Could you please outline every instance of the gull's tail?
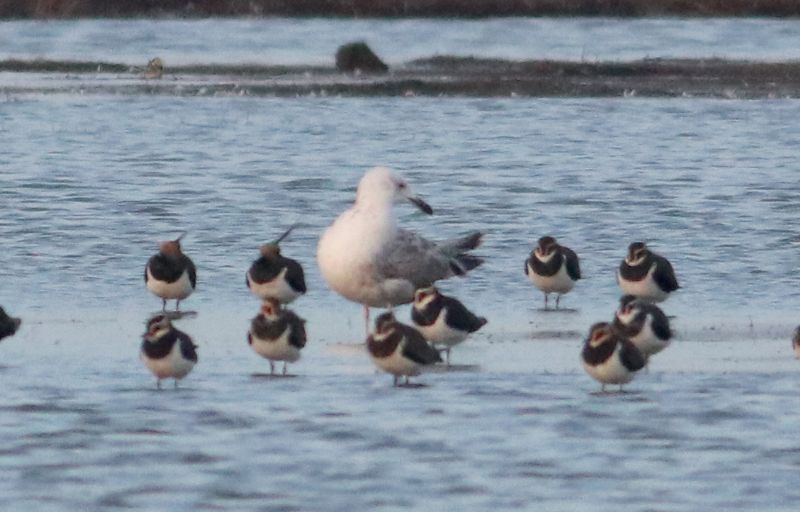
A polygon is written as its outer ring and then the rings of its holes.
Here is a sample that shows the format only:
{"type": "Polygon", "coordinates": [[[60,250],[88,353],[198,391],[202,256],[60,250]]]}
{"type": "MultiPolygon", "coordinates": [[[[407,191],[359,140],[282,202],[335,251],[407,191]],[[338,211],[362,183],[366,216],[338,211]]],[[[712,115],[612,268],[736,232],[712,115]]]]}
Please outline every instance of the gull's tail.
{"type": "Polygon", "coordinates": [[[454,275],[462,276],[471,270],[481,265],[484,261],[481,257],[468,254],[466,252],[477,248],[482,242],[483,233],[476,231],[466,236],[445,241],[441,245],[443,252],[450,257],[449,266],[454,275]]]}
{"type": "Polygon", "coordinates": [[[481,265],[484,261],[482,258],[475,256],[464,254],[452,258],[450,262],[450,268],[453,272],[454,275],[461,276],[465,275],[469,271],[481,265]]]}
{"type": "Polygon", "coordinates": [[[483,233],[476,231],[465,236],[447,240],[439,244],[444,252],[448,254],[457,254],[474,249],[481,245],[482,241],[483,233]]]}

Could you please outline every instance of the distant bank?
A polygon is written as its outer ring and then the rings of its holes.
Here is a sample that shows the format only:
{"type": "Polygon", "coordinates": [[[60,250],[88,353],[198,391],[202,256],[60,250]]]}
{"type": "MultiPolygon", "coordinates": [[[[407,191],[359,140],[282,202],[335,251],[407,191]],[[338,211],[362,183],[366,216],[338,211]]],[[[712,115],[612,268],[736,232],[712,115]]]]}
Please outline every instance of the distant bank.
{"type": "Polygon", "coordinates": [[[139,16],[295,16],[388,17],[478,17],[501,16],[618,16],[627,17],[650,16],[760,16],[789,17],[800,16],[800,1],[796,0],[190,0],[33,0],[0,0],[0,18],[130,17],[139,16]]]}
{"type": "Polygon", "coordinates": [[[674,60],[650,59],[627,62],[506,61],[502,60],[439,56],[409,62],[381,73],[342,73],[333,67],[297,66],[215,65],[170,66],[168,62],[160,79],[148,79],[144,68],[109,62],[31,61],[9,60],[0,61],[0,95],[49,93],[146,94],[195,96],[348,96],[576,97],[673,97],[743,99],[800,98],[800,62],[764,63],[711,59],[707,60],[674,60]],[[29,73],[25,80],[14,80],[15,73],[29,73]]]}

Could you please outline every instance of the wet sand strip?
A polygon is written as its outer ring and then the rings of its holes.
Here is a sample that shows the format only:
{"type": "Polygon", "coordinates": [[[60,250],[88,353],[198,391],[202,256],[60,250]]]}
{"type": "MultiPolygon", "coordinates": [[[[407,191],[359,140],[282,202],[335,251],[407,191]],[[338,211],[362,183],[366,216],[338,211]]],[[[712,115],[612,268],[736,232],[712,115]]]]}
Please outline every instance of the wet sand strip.
{"type": "Polygon", "coordinates": [[[625,62],[581,62],[540,60],[520,61],[441,56],[412,61],[382,74],[347,74],[325,66],[215,65],[167,66],[161,79],[145,79],[142,68],[117,63],[34,60],[29,61],[13,60],[0,61],[0,71],[12,76],[21,73],[34,74],[30,80],[0,80],[0,93],[68,92],[77,87],[83,92],[126,94],[292,96],[305,95],[382,96],[557,97],[710,97],[743,99],[800,97],[800,61],[770,63],[713,59],[649,59],[625,62]],[[64,81],[32,79],[43,74],[49,77],[64,75],[64,81]]]}

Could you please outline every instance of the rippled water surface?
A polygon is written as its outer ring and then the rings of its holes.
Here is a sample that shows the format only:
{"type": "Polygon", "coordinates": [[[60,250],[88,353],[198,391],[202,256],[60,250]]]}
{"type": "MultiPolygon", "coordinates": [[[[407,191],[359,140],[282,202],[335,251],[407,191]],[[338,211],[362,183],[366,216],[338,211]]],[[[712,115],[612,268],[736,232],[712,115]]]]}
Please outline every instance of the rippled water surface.
{"type": "Polygon", "coordinates": [[[720,57],[761,60],[799,59],[800,19],[713,19],[505,18],[482,20],[411,19],[405,20],[350,20],[266,18],[245,19],[5,21],[0,26],[0,58],[42,58],[76,60],[97,60],[141,64],[157,54],[169,64],[203,63],[332,64],[335,50],[341,44],[359,39],[367,41],[388,63],[395,64],[435,54],[470,55],[516,59],[621,60],[661,57],[720,57]]]}
{"type": "Polygon", "coordinates": [[[1,343],[0,506],[3,510],[451,510],[521,509],[571,510],[794,510],[800,491],[798,366],[788,344],[799,298],[797,143],[800,101],[447,99],[305,99],[35,95],[4,97],[0,103],[0,270],[0,304],[25,319],[21,332],[1,343]],[[401,221],[434,239],[475,229],[485,230],[484,265],[467,278],[443,283],[443,288],[489,319],[487,327],[452,353],[464,370],[421,375],[422,389],[392,389],[389,376],[378,375],[356,342],[363,338],[360,309],[327,290],[313,260],[320,232],[353,200],[356,182],[367,167],[381,163],[393,166],[432,204],[436,215],[426,218],[401,205],[401,221]],[[577,362],[582,338],[593,321],[610,318],[618,295],[613,274],[629,242],[641,238],[672,260],[684,288],[665,304],[679,337],[623,394],[601,395],[577,362]],[[144,289],[142,268],[158,242],[187,230],[183,248],[199,265],[199,289],[184,305],[199,314],[179,323],[199,343],[200,363],[178,390],[159,390],[136,356],[145,318],[161,304],[144,289]],[[267,363],[250,352],[243,335],[259,306],[244,287],[244,272],[262,244],[296,221],[299,225],[282,250],[305,265],[310,292],[292,307],[308,321],[309,345],[288,379],[264,378],[267,363]],[[585,277],[564,300],[565,312],[543,313],[541,296],[524,280],[523,263],[536,238],[549,232],[580,254],[585,277]]]}

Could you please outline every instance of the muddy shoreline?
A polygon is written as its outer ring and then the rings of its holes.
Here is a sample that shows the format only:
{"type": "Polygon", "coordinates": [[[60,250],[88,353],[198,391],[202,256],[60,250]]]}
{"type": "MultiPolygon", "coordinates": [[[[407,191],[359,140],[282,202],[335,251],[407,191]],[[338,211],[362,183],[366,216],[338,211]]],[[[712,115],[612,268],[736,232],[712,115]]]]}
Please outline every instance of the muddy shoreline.
{"type": "Polygon", "coordinates": [[[792,0],[523,0],[405,0],[401,2],[394,0],[253,0],[238,2],[226,0],[164,0],[156,1],[122,0],[112,2],[97,0],[46,1],[36,0],[0,0],[0,18],[138,17],[165,16],[198,17],[213,16],[297,16],[301,17],[324,16],[351,17],[465,17],[518,16],[612,16],[616,17],[659,16],[800,16],[800,3],[792,0]]]}
{"type": "Polygon", "coordinates": [[[144,79],[144,69],[119,63],[34,60],[0,60],[0,71],[6,76],[0,80],[0,93],[72,92],[126,94],[294,96],[311,95],[376,96],[566,97],[710,97],[747,99],[800,97],[800,61],[772,63],[708,59],[695,60],[651,59],[623,62],[517,61],[440,56],[412,61],[392,68],[387,74],[348,74],[338,72],[334,67],[314,66],[212,65],[167,66],[161,79],[144,79]],[[24,80],[12,79],[24,75],[24,80]]]}

